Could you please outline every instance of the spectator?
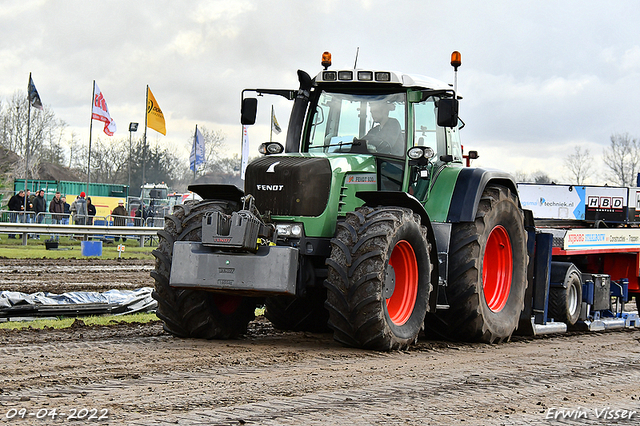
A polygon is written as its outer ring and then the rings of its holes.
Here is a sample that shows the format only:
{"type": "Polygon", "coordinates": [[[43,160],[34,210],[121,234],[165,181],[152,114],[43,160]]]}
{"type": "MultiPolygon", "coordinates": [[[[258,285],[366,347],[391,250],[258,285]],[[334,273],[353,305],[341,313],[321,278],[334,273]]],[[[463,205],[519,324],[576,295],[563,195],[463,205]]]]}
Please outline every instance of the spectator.
{"type": "Polygon", "coordinates": [[[63,216],[61,215],[57,215],[54,213],[64,213],[65,208],[64,203],[65,205],[64,198],[61,197],[61,192],[57,191],[54,196],[49,205],[49,212],[52,213],[52,223],[57,224],[61,223],[63,216]]]}
{"type": "MultiPolygon", "coordinates": [[[[34,222],[40,224],[44,220],[44,214],[39,213],[46,213],[46,200],[44,196],[45,192],[42,188],[40,190],[36,192],[36,196],[34,197],[33,206],[33,210],[35,214],[34,222]]],[[[37,239],[40,239],[40,237],[37,233],[34,237],[37,239]]]]}
{"type": "Polygon", "coordinates": [[[46,206],[45,191],[41,189],[36,194],[34,198],[33,208],[36,216],[36,223],[42,223],[45,215],[37,215],[40,213],[46,213],[46,206]]]}
{"type": "Polygon", "coordinates": [[[144,202],[141,202],[140,206],[138,208],[135,212],[135,226],[144,226],[146,218],[148,217],[149,212],[147,208],[145,207],[144,202]]]}
{"type": "Polygon", "coordinates": [[[96,209],[95,205],[93,205],[90,197],[87,197],[87,206],[88,220],[87,224],[89,225],[93,225],[93,221],[96,214],[96,209]]]}
{"type": "Polygon", "coordinates": [[[33,212],[34,207],[33,204],[35,196],[31,194],[31,192],[28,188],[26,191],[25,201],[26,203],[26,210],[24,222],[27,223],[31,223],[33,220],[33,213],[29,213],[29,212],[33,212]]]}
{"type": "Polygon", "coordinates": [[[74,201],[71,205],[70,210],[73,215],[74,223],[77,225],[85,225],[87,217],[87,209],[86,198],[85,200],[86,195],[84,190],[74,201]]]}
{"type": "MultiPolygon", "coordinates": [[[[8,203],[8,209],[15,213],[10,213],[10,222],[15,223],[23,222],[23,217],[20,212],[24,211],[25,192],[21,189],[19,192],[11,197],[8,203]]],[[[16,234],[9,234],[8,238],[14,239],[16,238],[16,234]]]]}
{"type": "MultiPolygon", "coordinates": [[[[66,203],[63,200],[59,191],[57,191],[54,196],[50,203],[49,208],[49,212],[52,213],[52,224],[64,223],[63,221],[64,217],[60,214],[55,213],[64,213],[66,203]]],[[[59,235],[55,234],[55,240],[59,240],[59,235]]]]}
{"type": "MultiPolygon", "coordinates": [[[[114,226],[126,226],[126,221],[128,214],[127,210],[124,206],[124,200],[120,199],[117,207],[113,209],[112,214],[113,219],[114,223],[114,226]]],[[[119,241],[119,237],[115,237],[115,242],[119,241]]],[[[126,242],[126,237],[123,236],[123,242],[126,242]]]]}
{"type": "Polygon", "coordinates": [[[66,197],[64,196],[60,198],[64,207],[64,214],[62,217],[61,223],[65,225],[69,225],[69,218],[71,213],[70,211],[70,207],[69,203],[66,202],[66,197]]]}

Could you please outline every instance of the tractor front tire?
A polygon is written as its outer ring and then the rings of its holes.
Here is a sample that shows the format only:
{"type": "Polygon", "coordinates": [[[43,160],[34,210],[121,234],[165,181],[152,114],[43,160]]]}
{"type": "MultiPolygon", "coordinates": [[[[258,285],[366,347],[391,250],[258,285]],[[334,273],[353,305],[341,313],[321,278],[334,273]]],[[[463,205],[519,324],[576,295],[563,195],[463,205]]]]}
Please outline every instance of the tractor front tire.
{"type": "Polygon", "coordinates": [[[485,188],[478,206],[474,223],[453,223],[451,238],[449,262],[449,277],[446,294],[450,308],[435,314],[437,319],[429,318],[427,326],[433,332],[447,339],[476,342],[497,343],[508,341],[518,325],[520,315],[524,308],[524,301],[527,284],[527,273],[528,257],[523,214],[519,207],[517,197],[506,187],[492,185],[485,188]]]}
{"type": "Polygon", "coordinates": [[[423,325],[432,286],[431,275],[430,246],[427,239],[427,228],[421,224],[420,217],[409,209],[397,207],[361,207],[346,215],[346,221],[338,223],[335,237],[331,241],[332,248],[330,257],[327,261],[328,270],[326,307],[329,312],[329,326],[333,329],[335,340],[348,346],[385,351],[405,348],[415,342],[423,325]]]}
{"type": "MultiPolygon", "coordinates": [[[[218,211],[229,214],[237,207],[234,203],[226,201],[206,200],[201,202],[189,202],[175,207],[173,214],[166,217],[164,230],[158,232],[159,238],[158,248],[151,253],[156,257],[155,269],[151,274],[155,281],[155,288],[152,295],[158,302],[157,316],[163,321],[165,330],[173,335],[186,338],[225,339],[234,338],[246,332],[248,323],[255,318],[256,301],[249,297],[219,294],[198,290],[173,288],[169,285],[172,259],[173,245],[175,241],[202,241],[202,218],[205,213],[211,211],[218,211]]],[[[190,265],[179,265],[186,268],[190,265]]]]}

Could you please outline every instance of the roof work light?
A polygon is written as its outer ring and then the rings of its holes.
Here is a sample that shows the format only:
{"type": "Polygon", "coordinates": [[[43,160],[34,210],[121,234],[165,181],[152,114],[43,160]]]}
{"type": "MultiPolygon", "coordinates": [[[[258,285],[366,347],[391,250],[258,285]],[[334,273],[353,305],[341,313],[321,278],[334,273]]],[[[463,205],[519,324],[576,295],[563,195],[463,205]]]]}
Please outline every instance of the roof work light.
{"type": "Polygon", "coordinates": [[[321,64],[324,68],[326,71],[330,65],[331,67],[332,62],[331,59],[331,53],[327,51],[325,51],[322,55],[322,60],[321,64]]]}

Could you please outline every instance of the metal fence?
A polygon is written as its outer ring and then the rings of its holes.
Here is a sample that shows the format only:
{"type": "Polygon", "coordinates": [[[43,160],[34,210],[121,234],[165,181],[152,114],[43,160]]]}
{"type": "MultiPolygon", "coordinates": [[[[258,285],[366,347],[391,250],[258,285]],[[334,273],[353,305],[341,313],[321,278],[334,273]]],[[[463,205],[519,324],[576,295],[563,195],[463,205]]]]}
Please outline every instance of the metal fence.
{"type": "Polygon", "coordinates": [[[24,246],[30,236],[49,235],[53,238],[63,234],[68,235],[77,235],[86,240],[90,237],[103,239],[116,238],[126,238],[139,239],[141,248],[147,238],[153,239],[164,226],[164,218],[151,217],[146,219],[128,216],[119,216],[109,215],[105,217],[99,216],[74,216],[69,214],[53,213],[40,213],[36,216],[34,212],[17,212],[3,211],[0,215],[0,232],[14,236],[20,236],[24,246]]]}

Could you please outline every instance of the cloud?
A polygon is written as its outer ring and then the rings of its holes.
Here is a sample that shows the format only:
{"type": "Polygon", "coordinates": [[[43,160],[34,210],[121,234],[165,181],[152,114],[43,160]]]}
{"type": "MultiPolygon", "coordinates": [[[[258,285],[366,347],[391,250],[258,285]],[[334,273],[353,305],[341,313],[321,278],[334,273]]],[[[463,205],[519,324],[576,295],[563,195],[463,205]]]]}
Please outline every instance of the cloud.
{"type": "MultiPolygon", "coordinates": [[[[359,47],[359,67],[397,70],[453,81],[448,56],[453,49],[463,52],[458,84],[462,95],[461,115],[467,126],[461,134],[466,147],[480,147],[503,165],[524,157],[523,165],[549,164],[549,155],[562,155],[563,150],[552,153],[547,148],[581,143],[606,146],[610,133],[621,131],[640,136],[639,105],[640,46],[637,35],[640,8],[631,0],[602,5],[571,0],[566,2],[452,1],[447,3],[379,0],[302,2],[294,0],[267,2],[255,0],[174,2],[169,0],[113,1],[105,2],[30,0],[4,3],[0,13],[3,36],[0,40],[0,99],[9,97],[17,90],[24,90],[31,71],[43,101],[74,129],[80,138],[87,141],[92,80],[96,80],[105,94],[111,113],[123,130],[130,121],[144,122],[145,87],[150,85],[167,118],[167,136],[159,139],[160,143],[184,144],[196,124],[225,129],[232,150],[239,146],[240,133],[239,116],[241,91],[246,88],[297,88],[296,69],[303,69],[313,75],[320,70],[320,56],[327,49],[333,54],[334,68],[352,67],[359,47]]],[[[249,131],[253,153],[258,143],[268,139],[268,115],[273,103],[281,125],[286,126],[290,103],[277,97],[260,98],[259,123],[249,131]]]]}

